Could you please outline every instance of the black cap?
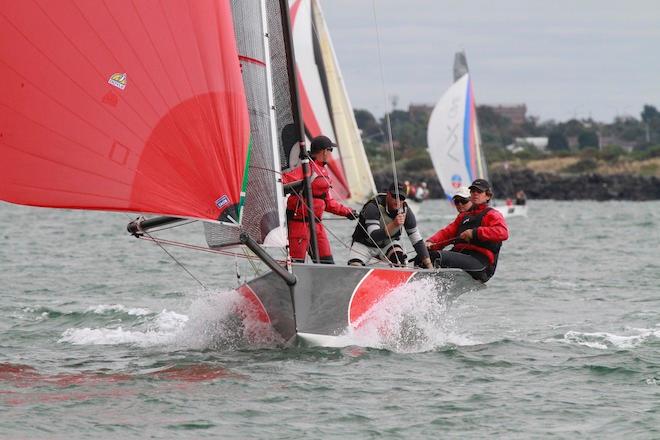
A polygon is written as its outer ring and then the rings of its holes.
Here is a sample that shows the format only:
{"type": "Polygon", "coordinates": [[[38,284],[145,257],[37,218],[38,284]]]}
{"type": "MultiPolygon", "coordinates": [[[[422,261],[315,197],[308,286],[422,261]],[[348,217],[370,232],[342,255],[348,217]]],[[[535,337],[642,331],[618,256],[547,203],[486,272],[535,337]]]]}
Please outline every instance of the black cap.
{"type": "Polygon", "coordinates": [[[403,183],[399,182],[396,186],[394,182],[388,187],[388,192],[396,196],[397,186],[398,188],[398,193],[399,197],[401,200],[405,200],[406,196],[406,189],[403,183]]]}
{"type": "Polygon", "coordinates": [[[313,153],[320,151],[324,149],[329,149],[337,146],[326,136],[321,135],[312,139],[310,147],[310,152],[313,153]]]}
{"type": "Polygon", "coordinates": [[[484,192],[492,190],[491,189],[491,187],[488,181],[484,179],[475,179],[469,187],[469,189],[476,188],[484,192]]]}

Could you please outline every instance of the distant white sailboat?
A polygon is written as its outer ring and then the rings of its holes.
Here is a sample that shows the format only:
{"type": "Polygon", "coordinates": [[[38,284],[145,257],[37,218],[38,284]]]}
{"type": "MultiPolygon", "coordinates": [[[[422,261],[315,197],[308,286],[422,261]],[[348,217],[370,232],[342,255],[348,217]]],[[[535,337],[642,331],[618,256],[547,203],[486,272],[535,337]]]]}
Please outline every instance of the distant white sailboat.
{"type": "MultiPolygon", "coordinates": [[[[429,153],[440,183],[447,197],[450,198],[460,186],[469,186],[472,181],[479,178],[488,180],[487,166],[481,146],[481,138],[479,129],[472,81],[464,52],[459,52],[455,54],[454,67],[454,82],[442,96],[434,108],[430,117],[427,134],[429,153]]],[[[506,216],[519,215],[526,215],[526,207],[519,205],[495,207],[506,216]]]]}

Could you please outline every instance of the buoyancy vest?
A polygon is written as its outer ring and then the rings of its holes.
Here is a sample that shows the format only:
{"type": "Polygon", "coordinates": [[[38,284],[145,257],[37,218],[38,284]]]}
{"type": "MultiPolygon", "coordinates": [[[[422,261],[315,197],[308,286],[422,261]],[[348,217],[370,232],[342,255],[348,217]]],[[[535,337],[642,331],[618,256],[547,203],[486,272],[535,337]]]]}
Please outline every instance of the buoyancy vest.
{"type": "MultiPolygon", "coordinates": [[[[484,241],[475,237],[468,241],[458,239],[455,243],[455,247],[459,251],[464,250],[463,244],[467,244],[471,248],[478,247],[490,251],[493,255],[494,259],[493,263],[493,267],[497,265],[498,256],[502,243],[493,241],[484,241]]],[[[464,217],[458,229],[457,237],[462,233],[467,230],[474,229],[480,226],[485,215],[494,208],[489,207],[478,213],[474,214],[469,211],[467,213],[464,217]]]]}
{"type": "MultiPolygon", "coordinates": [[[[398,226],[389,238],[374,243],[373,239],[368,234],[365,214],[368,206],[375,205],[379,211],[379,227],[384,230],[394,217],[388,211],[385,205],[386,193],[379,193],[365,204],[360,212],[358,220],[358,225],[355,229],[352,238],[354,242],[358,242],[370,247],[383,247],[390,243],[391,240],[396,240],[401,236],[402,226],[398,226]]],[[[402,209],[406,212],[408,207],[404,200],[402,209]]],[[[393,213],[395,217],[398,213],[393,213]]]]}
{"type": "MultiPolygon", "coordinates": [[[[313,173],[313,179],[311,183],[313,208],[314,213],[317,221],[321,221],[326,206],[325,199],[330,188],[330,185],[327,177],[313,173]]],[[[300,222],[306,221],[308,215],[303,198],[295,195],[289,197],[287,204],[287,218],[289,221],[300,222]]]]}

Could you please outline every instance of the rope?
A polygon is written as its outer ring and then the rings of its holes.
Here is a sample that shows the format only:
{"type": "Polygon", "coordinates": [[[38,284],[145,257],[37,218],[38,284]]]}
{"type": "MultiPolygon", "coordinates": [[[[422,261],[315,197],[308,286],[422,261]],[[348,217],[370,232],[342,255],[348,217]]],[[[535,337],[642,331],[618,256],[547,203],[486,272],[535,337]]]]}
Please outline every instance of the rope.
{"type": "Polygon", "coordinates": [[[391,125],[389,106],[388,102],[384,76],[384,72],[382,60],[380,34],[377,15],[376,4],[376,0],[372,0],[372,4],[375,26],[378,60],[382,94],[384,102],[386,124],[392,165],[392,169],[395,189],[395,195],[397,199],[399,198],[398,183],[398,176],[396,168],[391,125]]]}
{"type": "Polygon", "coordinates": [[[201,286],[204,290],[209,291],[206,285],[203,283],[193,274],[180,262],[168,251],[156,240],[147,232],[143,232],[148,236],[174,261],[192,278],[201,286]]]}
{"type": "MultiPolygon", "coordinates": [[[[244,258],[250,260],[259,260],[259,258],[255,256],[238,253],[224,250],[212,249],[196,245],[168,240],[150,236],[148,237],[137,237],[144,240],[145,240],[154,242],[158,244],[164,244],[177,247],[194,250],[223,255],[228,256],[235,256],[239,258],[244,258]]],[[[284,263],[284,260],[275,260],[281,263],[284,263]]]]}

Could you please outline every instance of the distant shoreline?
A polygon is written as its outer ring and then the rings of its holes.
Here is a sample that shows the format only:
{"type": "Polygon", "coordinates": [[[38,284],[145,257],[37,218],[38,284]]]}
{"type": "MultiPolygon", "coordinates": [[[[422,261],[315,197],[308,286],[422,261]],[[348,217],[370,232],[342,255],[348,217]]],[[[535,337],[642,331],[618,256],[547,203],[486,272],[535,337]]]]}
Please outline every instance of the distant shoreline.
{"type": "MultiPolygon", "coordinates": [[[[539,172],[524,168],[509,171],[497,170],[491,172],[490,179],[493,186],[496,199],[505,199],[513,196],[516,190],[521,189],[525,191],[528,199],[573,200],[594,200],[598,201],[619,200],[644,201],[649,200],[660,200],[660,179],[654,176],[644,176],[625,174],[608,174],[590,173],[574,174],[539,172]]],[[[427,182],[430,192],[430,198],[444,198],[445,194],[437,179],[433,170],[424,170],[415,175],[407,173],[400,173],[399,180],[407,180],[414,182],[423,180],[427,182]]],[[[382,190],[388,186],[392,179],[392,172],[382,172],[374,174],[377,189],[382,190]]]]}

